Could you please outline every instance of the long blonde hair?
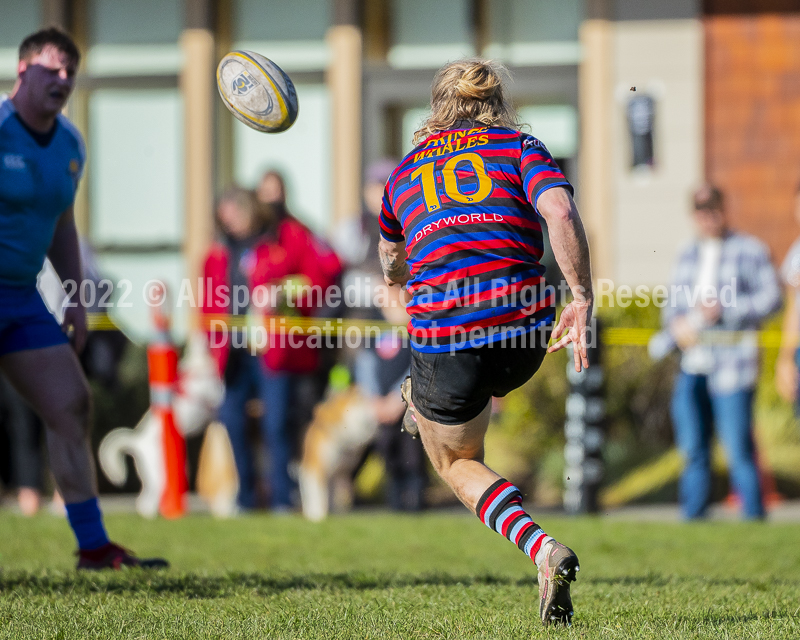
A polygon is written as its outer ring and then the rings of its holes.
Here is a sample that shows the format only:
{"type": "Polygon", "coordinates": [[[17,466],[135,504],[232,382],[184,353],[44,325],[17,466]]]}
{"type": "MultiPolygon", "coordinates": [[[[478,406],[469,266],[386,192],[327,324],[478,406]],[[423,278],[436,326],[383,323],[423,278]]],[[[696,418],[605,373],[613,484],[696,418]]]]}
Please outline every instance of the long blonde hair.
{"type": "Polygon", "coordinates": [[[477,58],[470,58],[448,63],[437,72],[432,85],[431,94],[431,113],[414,135],[413,144],[417,145],[430,135],[452,129],[459,120],[472,120],[488,126],[495,126],[519,129],[516,111],[507,96],[504,81],[510,78],[508,70],[501,64],[494,61],[477,58]]]}

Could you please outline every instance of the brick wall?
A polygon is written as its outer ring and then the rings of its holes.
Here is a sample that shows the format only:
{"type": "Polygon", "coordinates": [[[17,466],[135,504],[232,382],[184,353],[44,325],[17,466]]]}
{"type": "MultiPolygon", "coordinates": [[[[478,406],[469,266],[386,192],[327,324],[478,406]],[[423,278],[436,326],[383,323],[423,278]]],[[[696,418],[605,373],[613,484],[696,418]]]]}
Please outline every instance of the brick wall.
{"type": "Polygon", "coordinates": [[[780,261],[795,238],[800,236],[800,226],[793,217],[794,193],[800,181],[800,13],[796,14],[720,15],[705,17],[706,63],[706,170],[708,179],[721,187],[727,195],[728,209],[733,226],[756,235],[769,244],[775,260],[780,261]]]}

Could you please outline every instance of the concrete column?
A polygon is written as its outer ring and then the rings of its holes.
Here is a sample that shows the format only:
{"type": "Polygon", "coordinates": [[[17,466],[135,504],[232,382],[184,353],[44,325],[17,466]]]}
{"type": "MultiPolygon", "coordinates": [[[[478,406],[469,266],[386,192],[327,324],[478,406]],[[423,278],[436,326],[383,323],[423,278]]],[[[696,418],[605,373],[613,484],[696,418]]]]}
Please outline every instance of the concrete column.
{"type": "MultiPolygon", "coordinates": [[[[215,165],[216,181],[216,193],[222,193],[234,183],[234,124],[236,120],[231,115],[227,108],[219,108],[222,102],[217,102],[218,108],[215,109],[215,145],[216,161],[215,165]]],[[[233,36],[234,0],[215,0],[215,41],[216,61],[220,60],[233,49],[233,36]]]]}
{"type": "Polygon", "coordinates": [[[385,0],[364,0],[362,4],[363,19],[364,55],[367,62],[385,64],[389,47],[391,43],[389,5],[385,0]]]}
{"type": "Polygon", "coordinates": [[[41,0],[41,10],[42,24],[44,27],[55,26],[65,29],[69,29],[69,13],[68,0],[41,0]]]}
{"type": "MultiPolygon", "coordinates": [[[[88,29],[88,11],[87,0],[42,0],[42,25],[47,26],[55,25],[67,30],[75,41],[82,55],[78,73],[79,79],[86,75],[86,60],[90,45],[88,29]]],[[[66,115],[87,138],[89,127],[89,105],[90,91],[79,83],[67,105],[66,115]]],[[[75,198],[74,209],[76,226],[80,235],[88,237],[90,233],[91,217],[89,198],[89,185],[91,178],[91,171],[85,170],[75,198]]],[[[92,159],[90,154],[86,162],[91,163],[92,159]]]]}
{"type": "Polygon", "coordinates": [[[361,208],[361,122],[362,100],[362,42],[360,29],[352,24],[340,24],[329,28],[327,39],[331,52],[331,61],[326,77],[331,96],[332,112],[331,167],[332,174],[334,223],[358,214],[361,208]]]}
{"type": "Polygon", "coordinates": [[[589,19],[581,26],[580,37],[584,57],[579,70],[579,108],[581,120],[580,173],[580,187],[578,191],[578,202],[590,242],[594,279],[615,277],[614,255],[615,221],[612,198],[614,176],[611,155],[612,145],[611,124],[613,117],[613,72],[612,65],[613,43],[613,24],[606,19],[589,19]]]}
{"type": "Polygon", "coordinates": [[[690,193],[703,179],[704,83],[703,22],[694,18],[676,18],[667,20],[626,20],[615,24],[613,62],[615,77],[613,85],[614,96],[613,117],[610,123],[614,159],[610,165],[613,171],[614,259],[616,285],[659,284],[668,282],[679,248],[694,235],[690,206],[690,193]],[[654,139],[655,162],[652,168],[632,168],[632,143],[626,111],[630,99],[638,95],[647,95],[655,100],[654,139]]]}
{"type": "Polygon", "coordinates": [[[700,0],[684,0],[680,2],[587,0],[588,17],[580,31],[583,55],[579,76],[579,99],[582,129],[579,196],[592,247],[595,278],[612,278],[616,285],[660,284],[667,281],[679,246],[693,234],[687,206],[690,189],[703,178],[703,59],[701,8],[700,0]],[[655,100],[654,136],[655,158],[653,166],[632,168],[632,146],[626,111],[632,97],[647,95],[655,100]]]}
{"type": "Polygon", "coordinates": [[[198,278],[202,273],[202,261],[212,240],[213,233],[214,177],[213,144],[215,84],[215,60],[214,39],[210,28],[186,28],[180,37],[185,62],[180,78],[180,86],[184,107],[185,224],[184,257],[186,261],[186,271],[194,289],[198,278]]]}
{"type": "MultiPolygon", "coordinates": [[[[88,237],[90,232],[90,223],[89,188],[90,172],[85,170],[76,195],[74,206],[75,223],[79,234],[84,237],[88,237]]],[[[84,89],[76,89],[73,94],[68,105],[67,116],[81,132],[87,132],[89,123],[89,92],[84,89]]],[[[91,162],[91,157],[88,157],[87,162],[91,162]]]]}

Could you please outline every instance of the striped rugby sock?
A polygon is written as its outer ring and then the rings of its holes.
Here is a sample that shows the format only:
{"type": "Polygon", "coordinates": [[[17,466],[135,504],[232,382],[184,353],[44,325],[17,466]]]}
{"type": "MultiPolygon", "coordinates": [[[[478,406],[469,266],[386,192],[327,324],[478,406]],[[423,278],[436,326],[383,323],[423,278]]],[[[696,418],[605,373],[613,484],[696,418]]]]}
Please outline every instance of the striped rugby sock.
{"type": "Polygon", "coordinates": [[[518,546],[523,552],[536,562],[536,555],[543,545],[553,539],[547,536],[544,532],[521,507],[522,495],[518,488],[506,480],[501,478],[489,487],[478,502],[476,512],[481,521],[491,529],[496,531],[518,546]]]}

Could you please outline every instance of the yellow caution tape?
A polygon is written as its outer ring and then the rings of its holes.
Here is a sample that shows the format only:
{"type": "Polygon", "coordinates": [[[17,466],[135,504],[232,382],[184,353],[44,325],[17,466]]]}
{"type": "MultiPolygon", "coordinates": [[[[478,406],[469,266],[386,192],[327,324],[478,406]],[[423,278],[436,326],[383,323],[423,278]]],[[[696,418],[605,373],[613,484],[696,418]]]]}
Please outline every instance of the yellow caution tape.
{"type": "Polygon", "coordinates": [[[646,346],[651,338],[659,330],[647,328],[610,328],[602,329],[601,336],[603,344],[611,346],[646,346]]]}
{"type": "Polygon", "coordinates": [[[93,312],[87,314],[87,326],[90,331],[115,330],[120,330],[117,326],[106,313],[93,312]]]}
{"type": "MultiPolygon", "coordinates": [[[[773,329],[760,331],[720,331],[708,332],[701,338],[701,342],[708,344],[734,344],[743,338],[757,336],[759,347],[766,348],[780,348],[782,332],[778,330],[773,329]]],[[[649,328],[625,328],[609,327],[603,329],[601,335],[603,344],[611,346],[647,346],[649,340],[660,330],[649,328]]]]}
{"type": "MultiPolygon", "coordinates": [[[[203,320],[204,327],[209,330],[217,323],[223,323],[228,329],[261,326],[271,333],[284,334],[292,330],[295,335],[306,335],[311,333],[326,335],[342,335],[349,329],[354,328],[369,334],[381,333],[394,330],[399,337],[409,335],[404,325],[395,325],[383,320],[352,319],[290,316],[265,316],[260,323],[255,323],[253,317],[224,315],[204,315],[203,320]]],[[[651,328],[635,328],[605,327],[602,331],[602,343],[607,346],[644,347],[659,330],[651,328]]],[[[763,348],[778,348],[781,343],[781,331],[773,329],[756,332],[748,331],[713,332],[714,342],[731,344],[746,336],[757,335],[759,346],[763,348]]],[[[94,312],[87,314],[88,329],[93,331],[118,330],[118,326],[114,322],[107,314],[94,312]]]]}

